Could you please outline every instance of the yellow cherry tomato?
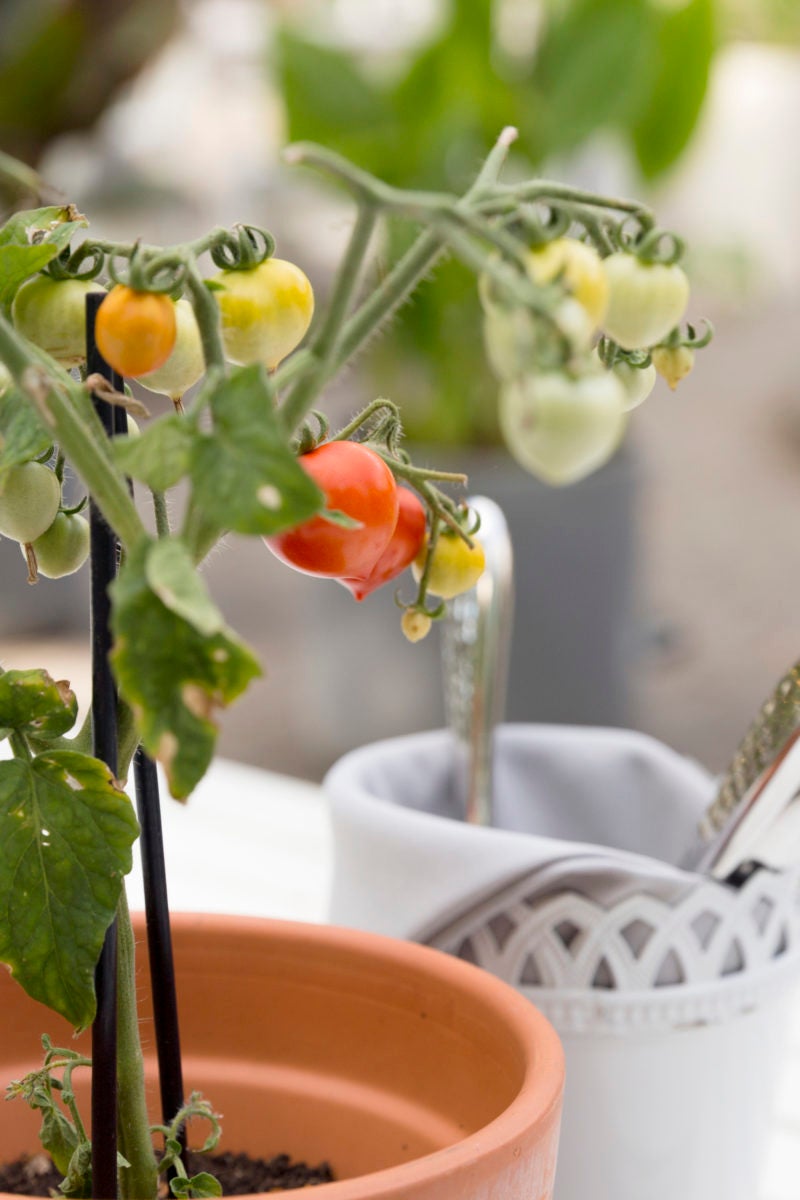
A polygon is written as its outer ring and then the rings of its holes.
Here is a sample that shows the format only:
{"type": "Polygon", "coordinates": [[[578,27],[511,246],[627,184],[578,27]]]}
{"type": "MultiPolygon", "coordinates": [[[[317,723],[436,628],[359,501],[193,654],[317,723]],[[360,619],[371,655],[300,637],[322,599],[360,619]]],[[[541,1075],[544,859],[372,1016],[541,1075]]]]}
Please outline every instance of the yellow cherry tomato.
{"type": "Polygon", "coordinates": [[[12,320],[15,328],[37,346],[48,353],[67,369],[82,364],[86,358],[86,333],[85,298],[88,293],[106,291],[101,285],[94,281],[83,281],[75,279],[56,280],[44,274],[39,274],[23,284],[16,293],[12,307],[12,320]]]}
{"type": "Polygon", "coordinates": [[[528,254],[527,264],[529,273],[534,281],[541,284],[548,284],[560,277],[569,294],[583,307],[595,329],[601,325],[608,306],[609,288],[600,256],[591,246],[571,238],[561,237],[534,249],[528,254]]]}
{"type": "MultiPolygon", "coordinates": [[[[433,550],[433,557],[426,590],[431,594],[448,600],[471,589],[477,582],[485,567],[485,557],[483,548],[475,538],[471,547],[456,533],[445,530],[440,533],[433,550]]],[[[424,571],[428,548],[427,536],[412,566],[413,575],[418,582],[424,571]]]]}
{"type": "Polygon", "coordinates": [[[176,403],[204,374],[205,364],[201,336],[191,303],[186,299],[179,299],[174,304],[174,313],[176,324],[176,336],[173,350],[163,365],[155,370],[140,377],[139,382],[149,390],[167,396],[176,403]]]}
{"type": "Polygon", "coordinates": [[[656,346],[652,351],[652,362],[655,370],[664,378],[671,390],[675,390],[679,382],[689,374],[693,368],[695,355],[694,350],[687,346],[656,346]]]}
{"type": "Polygon", "coordinates": [[[135,378],[153,372],[167,361],[174,347],[176,338],[176,319],[173,302],[167,295],[136,291],[125,285],[118,284],[111,290],[98,309],[95,327],[95,337],[98,349],[108,364],[122,376],[135,378]]]}
{"type": "Polygon", "coordinates": [[[242,365],[258,362],[273,370],[300,342],[309,328],[314,310],[314,296],[310,281],[299,267],[285,260],[269,258],[254,268],[222,271],[213,280],[222,287],[214,292],[221,314],[222,334],[226,355],[231,362],[242,365]]]}
{"type": "Polygon", "coordinates": [[[431,617],[425,613],[409,609],[404,612],[401,619],[401,628],[404,635],[410,642],[415,643],[425,638],[431,629],[432,623],[431,617]]]}

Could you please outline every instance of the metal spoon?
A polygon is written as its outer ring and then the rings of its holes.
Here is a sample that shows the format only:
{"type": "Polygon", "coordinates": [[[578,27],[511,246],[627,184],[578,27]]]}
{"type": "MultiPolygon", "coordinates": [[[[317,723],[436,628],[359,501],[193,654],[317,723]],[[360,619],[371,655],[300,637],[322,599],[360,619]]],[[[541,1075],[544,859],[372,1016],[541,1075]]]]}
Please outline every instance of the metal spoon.
{"type": "Polygon", "coordinates": [[[446,719],[457,740],[457,784],[461,806],[469,823],[492,825],[492,758],[494,729],[504,715],[513,615],[513,551],[507,524],[501,508],[490,498],[477,496],[469,499],[469,507],[480,516],[479,538],[486,556],[485,571],[474,588],[451,601],[442,634],[442,662],[446,719]]]}

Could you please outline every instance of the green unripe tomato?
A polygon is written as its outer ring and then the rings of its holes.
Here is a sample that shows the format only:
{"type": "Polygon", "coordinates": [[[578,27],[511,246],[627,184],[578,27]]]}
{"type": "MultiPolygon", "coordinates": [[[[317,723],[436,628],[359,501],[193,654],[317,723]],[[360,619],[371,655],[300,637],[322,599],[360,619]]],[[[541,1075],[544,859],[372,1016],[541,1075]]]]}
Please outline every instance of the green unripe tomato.
{"type": "Polygon", "coordinates": [[[314,312],[314,297],[310,282],[301,269],[286,260],[270,258],[253,268],[240,270],[222,270],[213,281],[222,287],[213,292],[220,309],[223,341],[227,358],[238,366],[259,362],[272,370],[299,344],[309,327],[314,312]]]}
{"type": "Polygon", "coordinates": [[[53,471],[42,463],[30,462],[7,469],[0,493],[0,534],[24,544],[33,542],[51,526],[59,509],[61,498],[60,484],[53,471]]]}
{"type": "Polygon", "coordinates": [[[626,350],[650,347],[662,341],[681,322],[689,300],[689,282],[683,270],[677,264],[644,263],[630,253],[617,252],[602,261],[609,288],[609,304],[602,326],[605,333],[626,350]]]}
{"type": "Polygon", "coordinates": [[[173,350],[165,363],[154,371],[140,377],[137,381],[150,390],[167,396],[176,403],[205,373],[205,363],[201,336],[191,303],[186,298],[175,301],[176,338],[173,350]]]}
{"type": "Polygon", "coordinates": [[[12,318],[15,328],[32,342],[48,353],[67,369],[83,364],[86,356],[85,296],[92,292],[105,292],[104,288],[95,281],[67,280],[55,280],[44,274],[40,274],[25,282],[19,289],[12,304],[12,318]]]}
{"type": "Polygon", "coordinates": [[[623,387],[625,395],[624,411],[629,412],[636,408],[646,400],[654,389],[657,379],[657,373],[654,365],[650,363],[644,367],[635,366],[624,360],[617,361],[611,368],[606,368],[595,348],[591,356],[596,368],[600,370],[609,369],[612,375],[618,379],[623,387]]]}
{"type": "Polygon", "coordinates": [[[626,426],[624,385],[609,371],[601,370],[574,377],[555,371],[527,376],[501,389],[499,408],[500,426],[509,449],[520,464],[541,480],[554,486],[571,484],[583,479],[606,462],[618,447],[626,426]]]}
{"type": "MultiPolygon", "coordinates": [[[[50,527],[31,544],[35,554],[39,573],[48,578],[57,579],[73,574],[86,562],[90,551],[90,529],[89,522],[79,514],[69,514],[59,511],[50,527]]],[[[26,550],[22,546],[23,556],[26,550]]]]}

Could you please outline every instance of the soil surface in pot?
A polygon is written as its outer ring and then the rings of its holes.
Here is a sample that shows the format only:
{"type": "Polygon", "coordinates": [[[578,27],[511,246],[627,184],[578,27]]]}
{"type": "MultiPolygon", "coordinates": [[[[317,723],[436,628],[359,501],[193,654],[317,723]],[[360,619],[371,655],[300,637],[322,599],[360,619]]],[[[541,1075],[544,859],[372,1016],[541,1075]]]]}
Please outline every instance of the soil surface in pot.
{"type": "MultiPolygon", "coordinates": [[[[285,1191],[332,1182],[334,1177],[329,1164],[325,1162],[313,1167],[303,1162],[294,1162],[285,1154],[267,1160],[252,1158],[248,1155],[226,1152],[214,1155],[191,1153],[187,1156],[187,1169],[190,1175],[205,1171],[214,1175],[220,1182],[224,1196],[245,1195],[275,1191],[285,1191]]],[[[0,1166],[0,1192],[37,1197],[46,1197],[57,1190],[63,1177],[54,1167],[48,1155],[42,1153],[21,1158],[11,1163],[0,1166]]]]}

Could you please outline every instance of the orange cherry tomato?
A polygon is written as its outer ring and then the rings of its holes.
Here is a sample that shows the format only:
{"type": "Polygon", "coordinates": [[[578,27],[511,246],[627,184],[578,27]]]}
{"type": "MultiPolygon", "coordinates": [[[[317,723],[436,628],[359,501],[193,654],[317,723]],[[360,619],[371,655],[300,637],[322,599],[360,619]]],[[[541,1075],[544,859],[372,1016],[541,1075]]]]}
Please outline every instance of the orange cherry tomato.
{"type": "Polygon", "coordinates": [[[175,345],[177,329],[173,302],[167,295],[136,291],[125,285],[118,284],[108,294],[98,309],[95,328],[95,337],[98,349],[107,363],[123,377],[137,377],[155,371],[167,361],[175,345]]]}

